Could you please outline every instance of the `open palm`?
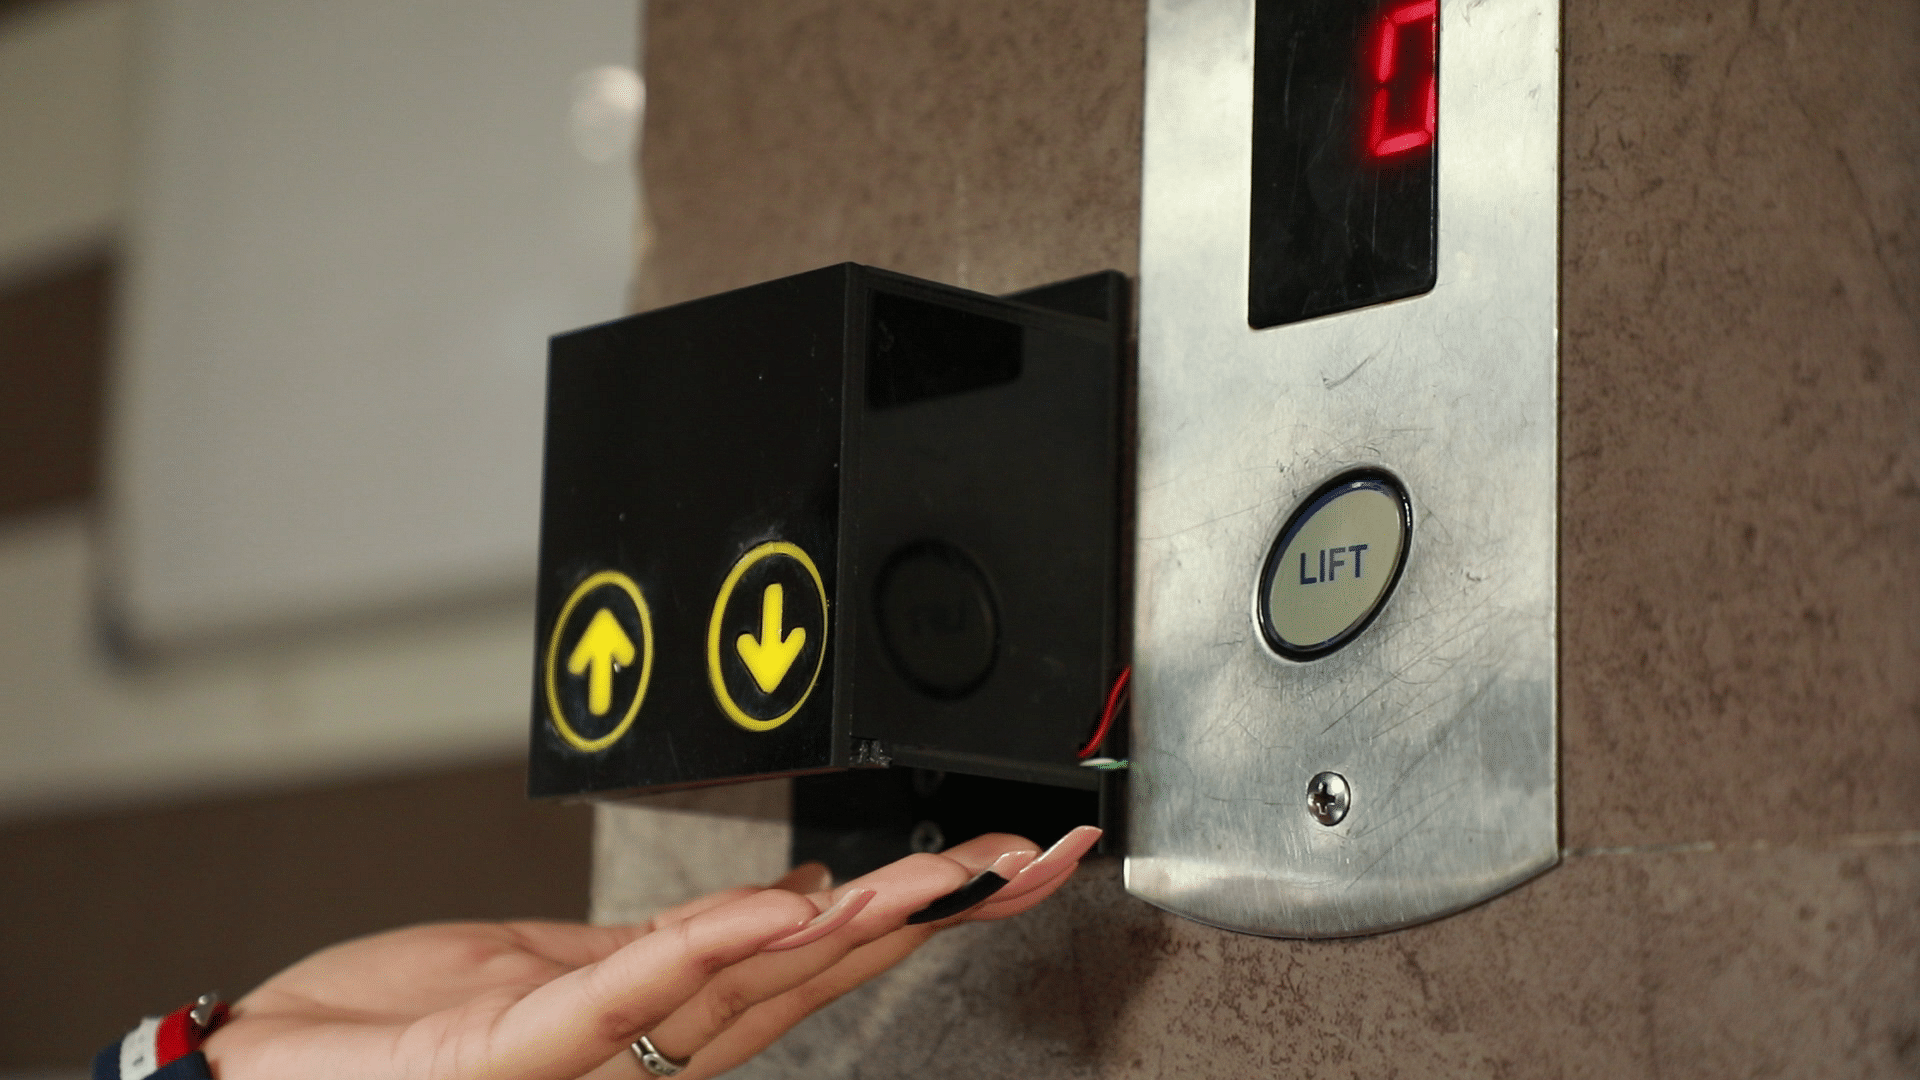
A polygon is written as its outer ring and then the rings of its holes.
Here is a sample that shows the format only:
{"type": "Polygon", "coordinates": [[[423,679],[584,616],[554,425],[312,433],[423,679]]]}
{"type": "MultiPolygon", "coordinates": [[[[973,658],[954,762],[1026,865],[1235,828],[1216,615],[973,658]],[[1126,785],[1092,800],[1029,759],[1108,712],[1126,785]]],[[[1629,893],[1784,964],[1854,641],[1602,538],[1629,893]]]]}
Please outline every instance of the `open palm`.
{"type": "Polygon", "coordinates": [[[603,927],[547,922],[461,923],[420,926],[358,939],[321,951],[272,978],[237,1003],[231,1020],[204,1047],[219,1080],[318,1080],[324,1076],[372,1080],[632,1080],[646,1075],[627,1045],[643,1033],[669,1056],[693,1059],[685,1080],[714,1075],[749,1058],[811,1012],[896,963],[939,929],[960,921],[1006,917],[1033,907],[1062,884],[1099,833],[1087,828],[1071,834],[1042,857],[1028,841],[1004,834],[984,836],[939,855],[915,855],[829,891],[823,867],[801,866],[771,887],[730,889],[662,913],[644,925],[603,927]],[[907,916],[989,868],[1011,882],[982,906],[943,922],[908,926],[907,916]]]}

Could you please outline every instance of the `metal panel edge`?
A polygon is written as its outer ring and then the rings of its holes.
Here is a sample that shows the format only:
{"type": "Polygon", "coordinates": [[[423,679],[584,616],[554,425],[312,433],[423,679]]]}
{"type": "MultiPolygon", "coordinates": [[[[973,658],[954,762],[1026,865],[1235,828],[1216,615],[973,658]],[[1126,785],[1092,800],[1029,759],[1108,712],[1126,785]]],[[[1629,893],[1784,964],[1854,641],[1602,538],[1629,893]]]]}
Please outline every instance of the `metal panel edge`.
{"type": "Polygon", "coordinates": [[[1557,863],[1556,597],[1559,10],[1555,0],[1444,0],[1441,11],[1440,277],[1432,294],[1268,331],[1246,324],[1253,0],[1152,0],[1149,11],[1141,240],[1138,506],[1129,891],[1157,906],[1220,928],[1271,936],[1332,937],[1380,932],[1447,915],[1507,890],[1557,863]],[[1384,465],[1408,482],[1416,532],[1405,578],[1373,627],[1337,655],[1294,665],[1265,650],[1248,612],[1262,554],[1296,502],[1327,477],[1354,465],[1384,465]],[[1322,769],[1340,769],[1354,784],[1354,811],[1332,828],[1305,813],[1305,782],[1322,769]]]}

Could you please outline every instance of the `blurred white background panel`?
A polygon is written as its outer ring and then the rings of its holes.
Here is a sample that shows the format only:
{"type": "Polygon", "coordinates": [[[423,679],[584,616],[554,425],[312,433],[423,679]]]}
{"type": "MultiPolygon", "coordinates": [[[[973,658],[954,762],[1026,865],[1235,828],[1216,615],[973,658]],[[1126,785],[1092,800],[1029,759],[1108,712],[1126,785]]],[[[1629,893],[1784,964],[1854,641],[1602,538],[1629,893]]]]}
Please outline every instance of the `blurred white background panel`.
{"type": "Polygon", "coordinates": [[[532,587],[547,335],[621,315],[633,256],[633,137],[641,106],[637,0],[148,0],[138,9],[135,136],[123,324],[110,456],[110,609],[136,644],[159,644],[532,587]]]}

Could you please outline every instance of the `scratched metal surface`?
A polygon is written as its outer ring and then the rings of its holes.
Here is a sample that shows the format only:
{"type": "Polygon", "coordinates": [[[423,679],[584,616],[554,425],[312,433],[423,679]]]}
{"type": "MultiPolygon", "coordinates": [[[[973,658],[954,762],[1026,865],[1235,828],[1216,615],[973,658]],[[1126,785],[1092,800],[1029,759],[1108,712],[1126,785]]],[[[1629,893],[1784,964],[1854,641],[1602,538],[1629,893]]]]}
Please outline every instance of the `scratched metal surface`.
{"type": "Polygon", "coordinates": [[[1381,931],[1440,917],[1508,889],[1556,863],[1555,586],[1558,5],[1551,0],[1449,0],[1441,5],[1439,282],[1429,295],[1267,331],[1246,324],[1253,0],[1156,0],[1150,8],[1142,222],[1137,606],[1129,891],[1172,912],[1228,929],[1275,936],[1328,937],[1381,931]],[[1253,621],[1253,593],[1262,558],[1292,508],[1321,481],[1353,465],[1384,465],[1406,480],[1415,511],[1406,576],[1375,624],[1341,652],[1307,664],[1288,663],[1266,650],[1253,621]],[[1332,828],[1307,813],[1306,784],[1320,770],[1340,771],[1352,786],[1353,810],[1332,828]]]}

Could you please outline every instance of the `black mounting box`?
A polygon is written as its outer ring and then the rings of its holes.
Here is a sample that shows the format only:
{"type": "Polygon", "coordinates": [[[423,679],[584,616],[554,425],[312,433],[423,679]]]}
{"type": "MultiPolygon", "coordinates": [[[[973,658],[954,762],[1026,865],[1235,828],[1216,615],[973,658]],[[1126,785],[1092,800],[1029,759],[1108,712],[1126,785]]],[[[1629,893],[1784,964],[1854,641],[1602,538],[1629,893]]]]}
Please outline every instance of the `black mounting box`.
{"type": "Polygon", "coordinates": [[[1121,562],[1123,414],[1128,352],[1127,279],[1112,271],[1001,299],[846,263],[555,336],[550,351],[529,786],[532,796],[626,793],[887,764],[1097,791],[1102,778],[1076,761],[1125,662],[1121,562]]]}

